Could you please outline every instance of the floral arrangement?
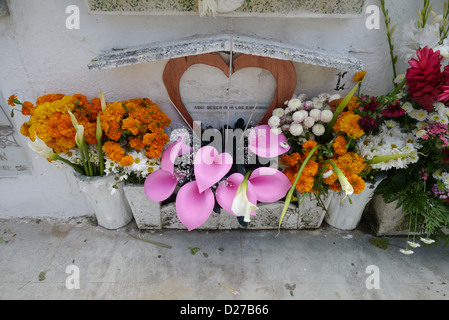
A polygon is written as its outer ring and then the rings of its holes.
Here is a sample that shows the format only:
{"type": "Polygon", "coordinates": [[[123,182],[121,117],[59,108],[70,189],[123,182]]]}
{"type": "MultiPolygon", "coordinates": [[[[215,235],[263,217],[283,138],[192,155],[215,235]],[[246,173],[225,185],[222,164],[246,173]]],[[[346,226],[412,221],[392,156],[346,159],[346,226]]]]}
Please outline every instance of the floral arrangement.
{"type": "MultiPolygon", "coordinates": [[[[172,141],[165,150],[162,156],[160,170],[155,171],[147,177],[144,188],[148,198],[153,201],[162,202],[168,199],[176,192],[176,208],[178,217],[189,231],[193,230],[204,224],[213,212],[221,213],[221,207],[227,212],[237,217],[240,224],[246,228],[251,221],[251,216],[256,216],[258,202],[267,203],[272,203],[283,199],[291,184],[288,178],[279,170],[258,163],[250,164],[248,160],[252,154],[265,158],[277,157],[291,149],[285,145],[287,139],[282,135],[272,133],[268,126],[261,126],[241,131],[242,135],[236,139],[243,142],[241,150],[237,147],[232,149],[239,152],[222,152],[211,144],[195,147],[193,134],[186,131],[172,137],[172,141]],[[243,151],[245,156],[243,161],[239,160],[243,151]]],[[[219,135],[223,142],[224,150],[229,150],[226,135],[219,135]]],[[[231,129],[226,128],[226,134],[231,129]]]]}
{"type": "Polygon", "coordinates": [[[30,139],[29,146],[41,156],[56,164],[62,163],[69,165],[82,175],[89,176],[100,176],[111,174],[117,175],[117,181],[133,181],[142,182],[159,164],[163,148],[168,141],[168,135],[164,133],[164,128],[170,125],[171,120],[150,100],[146,98],[107,103],[100,90],[100,97],[92,99],[90,104],[85,95],[79,94],[71,95],[55,94],[50,94],[39,97],[35,104],[28,101],[20,102],[14,94],[8,100],[8,104],[13,107],[20,106],[21,110],[14,108],[11,112],[18,111],[23,115],[31,117],[21,127],[21,133],[30,139]]]}
{"type": "MultiPolygon", "coordinates": [[[[448,238],[441,230],[449,224],[449,202],[447,196],[447,181],[449,145],[448,116],[449,87],[448,66],[443,66],[444,59],[448,56],[449,12],[447,0],[445,3],[443,16],[432,11],[430,0],[423,0],[423,8],[419,13],[417,22],[412,21],[404,27],[400,51],[402,58],[408,61],[409,67],[404,75],[397,75],[396,66],[398,58],[395,54],[392,37],[396,26],[391,27],[384,1],[381,1],[386,23],[394,74],[395,90],[389,94],[373,100],[381,103],[396,101],[400,106],[395,112],[394,122],[387,123],[380,129],[381,135],[397,147],[402,147],[405,152],[419,152],[419,156],[412,156],[407,169],[403,166],[403,161],[389,171],[387,179],[380,184],[375,193],[382,195],[386,203],[397,201],[397,207],[402,209],[407,215],[409,228],[409,238],[405,248],[400,251],[406,255],[414,254],[410,248],[421,247],[415,238],[420,235],[421,242],[428,244],[435,243],[438,237],[448,238]]],[[[372,146],[376,141],[360,142],[372,146]]]]}

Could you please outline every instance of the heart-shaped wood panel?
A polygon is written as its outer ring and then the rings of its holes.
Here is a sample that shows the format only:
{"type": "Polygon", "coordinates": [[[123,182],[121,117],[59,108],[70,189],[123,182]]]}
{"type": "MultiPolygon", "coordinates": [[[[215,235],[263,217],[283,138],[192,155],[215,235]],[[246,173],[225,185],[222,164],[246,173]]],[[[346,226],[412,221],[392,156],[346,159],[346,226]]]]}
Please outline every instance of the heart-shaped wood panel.
{"type": "Polygon", "coordinates": [[[163,75],[163,80],[170,98],[172,102],[176,107],[186,123],[192,128],[194,120],[186,108],[182,100],[180,92],[180,82],[183,75],[192,65],[199,64],[203,64],[218,68],[228,77],[239,70],[250,67],[261,68],[269,71],[275,79],[277,85],[274,97],[270,106],[261,120],[259,124],[266,124],[270,118],[274,109],[283,106],[285,101],[291,99],[296,89],[297,79],[296,71],[291,61],[282,60],[266,57],[252,55],[242,54],[237,57],[233,60],[233,69],[230,73],[229,66],[218,53],[203,54],[172,59],[166,65],[163,75]]]}

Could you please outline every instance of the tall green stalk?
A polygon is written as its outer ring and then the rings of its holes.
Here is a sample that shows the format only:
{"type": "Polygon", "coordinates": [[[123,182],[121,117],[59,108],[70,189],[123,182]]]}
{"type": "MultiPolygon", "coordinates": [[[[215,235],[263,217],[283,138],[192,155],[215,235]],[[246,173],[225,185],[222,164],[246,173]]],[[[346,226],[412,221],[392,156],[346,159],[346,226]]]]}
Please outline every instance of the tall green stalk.
{"type": "Polygon", "coordinates": [[[386,25],[388,41],[390,50],[390,54],[394,76],[393,81],[393,82],[396,88],[398,84],[394,83],[394,81],[397,77],[397,71],[396,64],[397,66],[398,57],[395,53],[395,48],[393,42],[393,36],[396,29],[396,25],[392,26],[391,25],[391,19],[389,16],[389,11],[390,10],[386,9],[385,3],[385,0],[380,0],[381,4],[381,7],[383,14],[385,18],[385,25],[386,25]]]}

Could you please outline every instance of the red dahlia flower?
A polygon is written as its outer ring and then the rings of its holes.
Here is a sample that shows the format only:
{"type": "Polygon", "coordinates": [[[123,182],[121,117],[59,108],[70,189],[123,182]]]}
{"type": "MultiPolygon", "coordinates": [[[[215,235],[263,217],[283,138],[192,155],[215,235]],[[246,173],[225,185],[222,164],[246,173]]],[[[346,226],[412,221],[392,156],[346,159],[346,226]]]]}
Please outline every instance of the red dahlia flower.
{"type": "Polygon", "coordinates": [[[409,61],[411,67],[407,71],[406,77],[409,88],[409,92],[412,98],[423,106],[428,112],[432,112],[433,108],[433,104],[437,101],[438,95],[441,94],[441,88],[443,85],[443,76],[441,70],[441,62],[442,58],[439,51],[435,52],[427,47],[417,51],[418,60],[414,59],[414,58],[409,61]]]}

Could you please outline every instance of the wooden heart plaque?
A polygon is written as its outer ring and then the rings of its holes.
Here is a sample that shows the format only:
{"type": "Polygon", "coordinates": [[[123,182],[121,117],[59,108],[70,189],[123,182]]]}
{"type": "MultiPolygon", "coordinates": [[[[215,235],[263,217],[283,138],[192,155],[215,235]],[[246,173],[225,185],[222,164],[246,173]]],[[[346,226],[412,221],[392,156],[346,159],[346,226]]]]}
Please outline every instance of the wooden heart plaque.
{"type": "Polygon", "coordinates": [[[199,64],[203,64],[218,68],[228,77],[239,70],[250,67],[261,68],[269,71],[274,76],[277,85],[275,94],[271,104],[259,124],[266,124],[270,118],[274,109],[278,108],[283,106],[285,101],[291,99],[296,89],[297,79],[296,71],[291,61],[282,60],[266,57],[252,55],[242,54],[237,57],[233,60],[233,69],[230,73],[229,66],[218,53],[203,54],[172,59],[167,63],[163,75],[163,80],[171,100],[181,114],[185,122],[192,128],[194,120],[186,108],[182,100],[180,92],[180,82],[183,75],[192,65],[199,64]]]}

